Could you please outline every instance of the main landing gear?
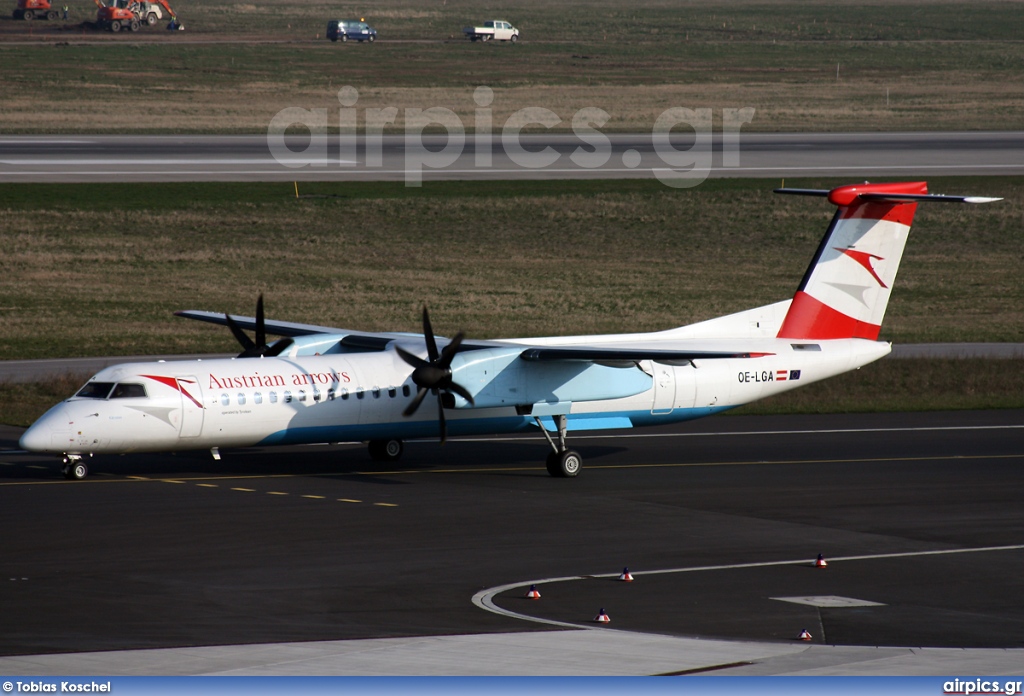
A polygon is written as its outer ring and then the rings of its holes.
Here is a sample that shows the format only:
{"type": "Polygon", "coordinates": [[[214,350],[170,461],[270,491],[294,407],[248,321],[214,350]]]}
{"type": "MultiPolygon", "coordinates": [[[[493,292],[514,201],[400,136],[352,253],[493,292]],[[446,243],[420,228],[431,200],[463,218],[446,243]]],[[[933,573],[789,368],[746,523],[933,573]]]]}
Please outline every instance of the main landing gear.
{"type": "Polygon", "coordinates": [[[400,458],[404,450],[404,444],[402,440],[396,439],[390,439],[386,440],[371,440],[368,444],[368,450],[371,457],[374,461],[394,461],[400,458]]]}
{"type": "Polygon", "coordinates": [[[82,459],[82,456],[77,454],[69,454],[64,457],[61,472],[65,479],[72,480],[82,480],[86,478],[88,474],[88,467],[82,459]]]}
{"type": "Polygon", "coordinates": [[[557,444],[543,425],[538,417],[534,417],[535,421],[554,451],[547,456],[546,465],[548,473],[553,477],[567,478],[577,476],[582,468],[582,458],[580,454],[566,447],[566,415],[555,415],[554,419],[558,429],[558,440],[557,444]]]}

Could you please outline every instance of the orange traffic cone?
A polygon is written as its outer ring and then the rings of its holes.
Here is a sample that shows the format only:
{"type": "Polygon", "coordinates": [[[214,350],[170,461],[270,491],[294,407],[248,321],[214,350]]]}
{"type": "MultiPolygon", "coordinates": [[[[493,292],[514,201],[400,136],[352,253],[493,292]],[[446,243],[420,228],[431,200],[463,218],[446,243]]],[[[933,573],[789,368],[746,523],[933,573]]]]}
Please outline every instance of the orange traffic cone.
{"type": "Polygon", "coordinates": [[[810,633],[807,629],[803,629],[799,637],[799,640],[804,641],[811,641],[812,637],[810,633]]]}
{"type": "Polygon", "coordinates": [[[593,621],[599,623],[609,623],[610,619],[608,615],[603,608],[601,608],[598,615],[594,617],[593,621]]]}
{"type": "Polygon", "coordinates": [[[625,582],[633,582],[633,577],[630,573],[628,567],[623,569],[623,570],[618,579],[625,582]]]}
{"type": "Polygon", "coordinates": [[[541,596],[535,585],[531,585],[530,589],[526,595],[526,598],[533,599],[540,599],[541,596]]]}
{"type": "Polygon", "coordinates": [[[822,568],[827,567],[827,563],[823,556],[823,554],[819,553],[815,562],[814,563],[814,567],[822,568]]]}

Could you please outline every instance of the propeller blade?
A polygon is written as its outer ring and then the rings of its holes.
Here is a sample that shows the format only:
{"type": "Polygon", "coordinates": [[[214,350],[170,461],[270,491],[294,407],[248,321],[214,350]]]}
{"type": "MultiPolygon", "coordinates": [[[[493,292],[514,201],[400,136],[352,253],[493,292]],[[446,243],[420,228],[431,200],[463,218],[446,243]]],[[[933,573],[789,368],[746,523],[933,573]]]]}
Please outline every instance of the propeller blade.
{"type": "Polygon", "coordinates": [[[445,444],[447,437],[446,419],[444,413],[444,408],[442,402],[442,397],[440,392],[439,391],[437,397],[440,437],[440,443],[441,445],[445,444]]]}
{"type": "Polygon", "coordinates": [[[430,321],[427,308],[424,305],[423,312],[423,323],[424,333],[426,341],[426,345],[430,362],[435,362],[438,358],[438,351],[435,338],[430,321]]]}
{"type": "Polygon", "coordinates": [[[429,363],[418,356],[411,353],[404,349],[400,345],[395,345],[396,351],[406,363],[415,368],[423,367],[429,365],[429,363]]]}
{"type": "Polygon", "coordinates": [[[451,362],[459,351],[465,336],[461,331],[446,344],[443,350],[439,352],[426,305],[422,313],[424,339],[428,355],[427,361],[397,345],[395,350],[405,362],[414,368],[410,379],[419,388],[416,396],[402,414],[410,417],[418,409],[428,392],[433,392],[437,396],[439,433],[441,445],[447,441],[447,428],[444,404],[445,395],[454,392],[470,403],[475,405],[474,399],[468,390],[452,380],[451,362]]]}
{"type": "Polygon", "coordinates": [[[475,405],[475,401],[469,391],[457,383],[451,381],[447,388],[454,392],[466,400],[472,405],[475,405]]]}
{"type": "Polygon", "coordinates": [[[449,367],[465,336],[465,335],[461,330],[441,352],[439,360],[440,364],[445,367],[449,367]]]}
{"type": "Polygon", "coordinates": [[[266,339],[264,315],[263,293],[258,296],[256,308],[256,315],[255,344],[262,347],[266,345],[266,339]]]}
{"type": "Polygon", "coordinates": [[[288,349],[295,341],[291,338],[283,338],[274,343],[275,344],[269,347],[261,354],[266,357],[276,357],[288,349]]]}
{"type": "Polygon", "coordinates": [[[225,314],[225,317],[227,325],[236,339],[243,348],[243,355],[251,351],[256,348],[256,344],[249,337],[239,326],[229,314],[225,314]]]}
{"type": "Polygon", "coordinates": [[[429,390],[421,387],[418,391],[416,396],[412,402],[406,408],[403,412],[403,415],[407,417],[413,415],[419,407],[429,390]]]}

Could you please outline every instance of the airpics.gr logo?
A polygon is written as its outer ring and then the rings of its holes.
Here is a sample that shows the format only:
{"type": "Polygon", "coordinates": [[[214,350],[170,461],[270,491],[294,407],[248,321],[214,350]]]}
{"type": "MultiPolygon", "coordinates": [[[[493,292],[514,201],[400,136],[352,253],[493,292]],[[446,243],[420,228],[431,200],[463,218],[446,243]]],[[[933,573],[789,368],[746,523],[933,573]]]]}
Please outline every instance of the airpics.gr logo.
{"type": "Polygon", "coordinates": [[[1002,694],[1006,696],[1014,696],[1022,691],[1022,680],[987,680],[979,678],[971,680],[962,680],[958,678],[943,683],[943,694],[951,695],[958,694],[966,696],[973,694],[1002,694]]]}
{"type": "Polygon", "coordinates": [[[445,106],[419,107],[373,106],[358,109],[359,92],[348,84],[337,92],[337,117],[331,115],[333,108],[286,107],[273,116],[267,128],[267,146],[276,162],[288,168],[357,167],[376,169],[383,168],[385,130],[400,131],[404,161],[402,171],[406,186],[421,187],[425,170],[508,172],[494,166],[495,153],[505,156],[513,170],[537,170],[583,172],[600,168],[623,173],[647,169],[665,185],[683,189],[701,184],[711,174],[713,150],[720,148],[722,168],[740,167],[739,137],[742,126],[752,122],[756,108],[667,108],[656,117],[650,129],[649,143],[616,152],[611,140],[602,130],[614,119],[608,111],[595,106],[580,108],[568,119],[543,106],[528,106],[510,112],[502,123],[496,123],[492,107],[496,93],[488,86],[478,86],[473,93],[474,108],[469,129],[460,114],[445,106]],[[561,151],[544,142],[533,142],[530,137],[568,127],[578,143],[571,151],[561,151]],[[290,149],[285,134],[296,130],[309,135],[302,149],[290,149]],[[328,136],[334,132],[340,147],[336,157],[328,156],[328,136]],[[713,144],[713,124],[717,120],[722,126],[718,144],[713,144]],[[467,144],[471,145],[472,157],[463,157],[467,144]],[[611,161],[614,153],[622,163],[611,161]]]}

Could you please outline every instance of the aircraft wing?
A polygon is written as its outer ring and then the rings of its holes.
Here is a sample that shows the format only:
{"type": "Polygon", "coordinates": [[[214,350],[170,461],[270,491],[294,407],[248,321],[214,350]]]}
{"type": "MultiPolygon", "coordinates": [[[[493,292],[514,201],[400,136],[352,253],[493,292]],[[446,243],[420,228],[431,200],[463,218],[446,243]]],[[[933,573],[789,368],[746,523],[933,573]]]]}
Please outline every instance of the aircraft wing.
{"type": "MultiPolygon", "coordinates": [[[[395,340],[418,336],[418,334],[395,332],[372,333],[354,331],[333,327],[272,320],[264,320],[264,329],[267,334],[294,338],[303,336],[344,334],[341,344],[347,347],[369,350],[383,350],[387,344],[395,340]]],[[[174,312],[176,316],[215,324],[223,326],[229,326],[225,314],[198,310],[181,310],[174,312]]],[[[231,315],[232,319],[239,327],[255,332],[258,326],[256,318],[231,315]]]]}
{"type": "MultiPolygon", "coordinates": [[[[389,344],[396,340],[423,339],[423,334],[403,332],[364,332],[326,326],[271,320],[263,320],[263,328],[266,334],[291,338],[322,335],[341,336],[338,342],[343,347],[360,351],[381,351],[386,349],[389,344]]],[[[229,327],[225,314],[199,310],[181,310],[174,312],[176,316],[229,327]]],[[[239,328],[258,332],[258,318],[232,315],[232,319],[239,328]]],[[[462,350],[471,350],[496,345],[492,342],[475,342],[463,344],[462,350]]],[[[442,346],[447,344],[447,339],[441,339],[442,346]]]]}
{"type": "MultiPolygon", "coordinates": [[[[292,337],[321,334],[347,333],[340,329],[330,327],[270,320],[264,322],[266,332],[274,335],[292,337]]],[[[225,314],[213,312],[196,310],[182,310],[174,312],[176,316],[215,324],[223,326],[228,326],[225,314]]],[[[243,317],[232,315],[232,319],[242,328],[255,331],[257,327],[257,320],[252,317],[243,317]]]]}
{"type": "Polygon", "coordinates": [[[604,363],[633,363],[643,360],[665,363],[689,362],[695,360],[763,357],[772,353],[732,352],[720,351],[670,350],[590,347],[556,347],[528,348],[520,354],[520,358],[527,361],[547,362],[556,361],[578,361],[604,363]]]}

